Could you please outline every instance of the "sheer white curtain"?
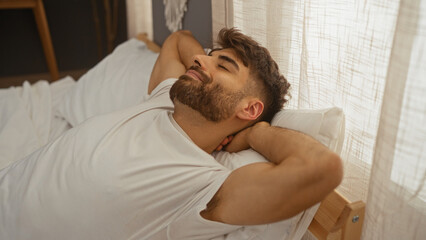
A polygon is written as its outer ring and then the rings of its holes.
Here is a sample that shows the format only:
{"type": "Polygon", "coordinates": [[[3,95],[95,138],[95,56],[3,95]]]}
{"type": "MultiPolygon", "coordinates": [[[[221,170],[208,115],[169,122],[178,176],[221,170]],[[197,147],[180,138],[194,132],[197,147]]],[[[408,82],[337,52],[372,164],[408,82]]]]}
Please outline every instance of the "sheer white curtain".
{"type": "Polygon", "coordinates": [[[287,108],[301,109],[306,108],[313,109],[335,106],[343,108],[346,116],[346,135],[341,155],[345,165],[345,178],[338,190],[351,200],[363,200],[367,202],[366,218],[364,226],[363,239],[426,239],[426,190],[424,186],[426,177],[426,69],[426,0],[367,0],[363,1],[351,0],[298,1],[290,0],[221,0],[212,2],[213,16],[213,37],[221,27],[235,27],[252,36],[268,49],[279,64],[282,72],[292,84],[292,99],[287,108]]]}
{"type": "MultiPolygon", "coordinates": [[[[152,0],[126,0],[127,24],[128,38],[136,37],[140,33],[147,33],[148,39],[153,40],[153,19],[152,0]]],[[[171,32],[174,32],[182,28],[182,23],[183,17],[187,9],[187,0],[163,0],[164,8],[165,11],[164,14],[166,22],[166,25],[171,32]]]]}
{"type": "Polygon", "coordinates": [[[152,8],[152,0],[126,0],[127,24],[128,38],[136,37],[140,33],[147,33],[149,39],[153,40],[153,31],[152,8]]]}

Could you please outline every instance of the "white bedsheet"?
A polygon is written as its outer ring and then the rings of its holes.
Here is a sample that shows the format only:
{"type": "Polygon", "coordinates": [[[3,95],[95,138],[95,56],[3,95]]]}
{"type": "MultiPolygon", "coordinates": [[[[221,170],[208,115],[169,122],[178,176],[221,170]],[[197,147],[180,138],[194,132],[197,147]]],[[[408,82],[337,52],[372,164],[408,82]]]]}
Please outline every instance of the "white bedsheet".
{"type": "Polygon", "coordinates": [[[66,77],[50,85],[47,81],[40,81],[32,85],[26,82],[20,87],[13,87],[6,89],[0,89],[0,170],[18,160],[23,158],[48,142],[70,128],[70,125],[63,119],[54,116],[55,108],[60,97],[71,87],[76,83],[71,77],[66,77]]]}

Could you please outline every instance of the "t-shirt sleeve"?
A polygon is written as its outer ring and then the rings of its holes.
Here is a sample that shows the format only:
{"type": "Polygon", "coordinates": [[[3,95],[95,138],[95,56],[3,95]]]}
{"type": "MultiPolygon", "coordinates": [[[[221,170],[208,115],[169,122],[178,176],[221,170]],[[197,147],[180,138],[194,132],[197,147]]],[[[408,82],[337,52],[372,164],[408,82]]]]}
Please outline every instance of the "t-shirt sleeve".
{"type": "Polygon", "coordinates": [[[241,226],[235,225],[231,225],[204,219],[200,214],[206,207],[207,204],[212,198],[229,175],[229,171],[216,178],[211,184],[210,184],[195,195],[193,199],[188,205],[184,207],[178,218],[169,225],[167,231],[167,239],[172,240],[180,240],[213,239],[225,239],[225,235],[242,227],[241,226]]]}
{"type": "MultiPolygon", "coordinates": [[[[176,81],[178,79],[174,78],[170,78],[163,81],[159,84],[154,89],[151,93],[151,94],[147,96],[147,100],[152,100],[158,98],[166,98],[170,99],[169,94],[170,90],[172,86],[176,81]]],[[[171,103],[171,100],[170,101],[171,103]]]]}
{"type": "MultiPolygon", "coordinates": [[[[294,240],[301,239],[308,227],[318,207],[318,204],[306,210],[291,218],[277,222],[264,225],[253,225],[244,227],[227,235],[227,240],[236,239],[263,239],[268,240],[283,239],[289,239],[294,240]]],[[[229,153],[225,151],[216,152],[214,156],[217,161],[230,170],[234,170],[246,165],[259,162],[266,162],[267,160],[257,152],[251,149],[250,149],[235,153],[229,153]]]]}
{"type": "MultiPolygon", "coordinates": [[[[208,239],[213,240],[230,240],[253,239],[263,239],[267,240],[284,239],[300,239],[306,230],[307,226],[304,222],[307,217],[306,210],[291,218],[274,223],[261,225],[252,225],[248,226],[232,225],[208,220],[203,218],[200,214],[206,207],[209,202],[219,189],[231,172],[231,168],[229,171],[224,171],[221,175],[217,177],[206,187],[195,195],[192,201],[184,207],[177,217],[172,223],[168,225],[167,236],[167,240],[204,240],[208,239]]],[[[245,163],[239,163],[237,168],[246,165],[245,163]]],[[[248,160],[247,164],[253,163],[248,160]]],[[[225,158],[230,156],[221,156],[225,158]]]]}
{"type": "Polygon", "coordinates": [[[276,231],[271,231],[270,225],[264,225],[246,226],[225,224],[220,222],[212,221],[203,218],[200,214],[206,207],[207,204],[212,198],[229,175],[231,171],[229,171],[216,179],[213,183],[198,193],[196,195],[191,203],[187,205],[178,218],[173,221],[168,227],[167,232],[167,240],[204,240],[208,239],[213,240],[230,240],[253,239],[280,239],[281,236],[286,236],[282,234],[283,229],[279,229],[279,233],[276,231]]]}

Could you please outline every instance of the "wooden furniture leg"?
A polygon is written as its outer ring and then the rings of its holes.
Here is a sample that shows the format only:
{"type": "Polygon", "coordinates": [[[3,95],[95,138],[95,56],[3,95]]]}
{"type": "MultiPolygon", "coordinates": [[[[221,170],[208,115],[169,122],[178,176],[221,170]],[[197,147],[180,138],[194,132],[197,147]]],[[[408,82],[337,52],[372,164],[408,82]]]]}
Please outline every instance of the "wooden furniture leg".
{"type": "Polygon", "coordinates": [[[33,9],[33,11],[37,25],[44,52],[46,59],[47,64],[53,81],[59,79],[59,75],[58,70],[56,59],[54,52],[50,34],[45,14],[44,6],[43,5],[42,0],[36,0],[36,5],[33,9]]]}
{"type": "Polygon", "coordinates": [[[59,75],[58,70],[56,59],[54,52],[52,43],[50,33],[48,26],[44,8],[42,0],[0,0],[0,9],[9,9],[32,8],[35,18],[40,37],[49,71],[51,75],[53,81],[59,79],[59,75]]]}

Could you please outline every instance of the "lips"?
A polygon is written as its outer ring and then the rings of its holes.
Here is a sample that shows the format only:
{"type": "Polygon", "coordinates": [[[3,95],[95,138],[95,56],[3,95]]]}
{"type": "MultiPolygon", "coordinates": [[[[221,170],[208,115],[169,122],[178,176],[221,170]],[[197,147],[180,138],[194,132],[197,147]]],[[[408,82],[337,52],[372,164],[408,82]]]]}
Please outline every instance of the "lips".
{"type": "Polygon", "coordinates": [[[190,77],[200,81],[204,82],[204,81],[200,73],[199,73],[195,70],[190,69],[190,71],[189,69],[186,73],[186,75],[190,76],[190,77]]]}

